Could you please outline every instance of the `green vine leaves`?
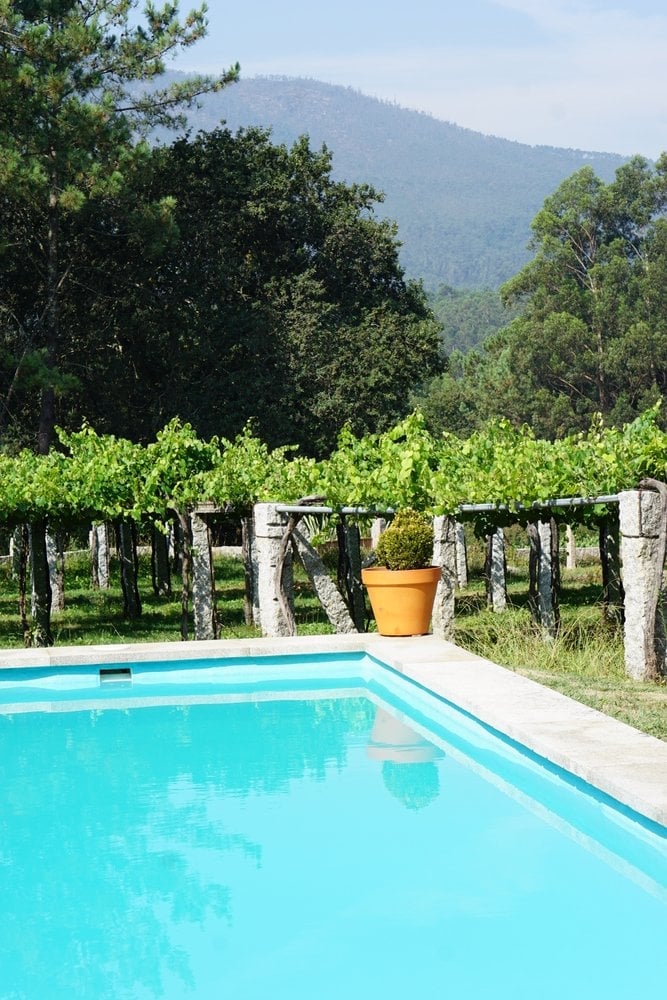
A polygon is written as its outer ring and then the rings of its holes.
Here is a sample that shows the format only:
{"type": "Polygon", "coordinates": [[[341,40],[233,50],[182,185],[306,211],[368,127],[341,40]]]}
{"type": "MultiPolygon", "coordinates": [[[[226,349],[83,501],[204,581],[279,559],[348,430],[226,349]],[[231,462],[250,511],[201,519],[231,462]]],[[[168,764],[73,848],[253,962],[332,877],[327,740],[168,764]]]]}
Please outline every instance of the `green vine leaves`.
{"type": "MultiPolygon", "coordinates": [[[[271,450],[248,424],[234,440],[201,440],[191,426],[174,419],[146,446],[108,435],[99,435],[88,425],[74,433],[59,432],[59,448],[42,457],[25,450],[15,457],[0,453],[0,523],[9,526],[41,518],[60,523],[86,520],[147,519],[164,524],[175,509],[184,512],[205,501],[242,516],[258,501],[292,503],[304,495],[322,495],[331,508],[358,507],[378,511],[410,507],[424,512],[461,516],[461,504],[491,504],[491,510],[466,514],[482,533],[509,523],[524,523],[556,497],[596,497],[635,487],[643,477],[667,478],[667,434],[660,429],[658,404],[622,428],[608,428],[597,418],[587,432],[552,442],[536,438],[529,427],[515,427],[505,420],[495,420],[465,439],[448,433],[438,438],[429,433],[422,415],[416,411],[385,433],[356,437],[347,426],[341,432],[337,448],[327,460],[316,462],[288,446],[271,450]]],[[[592,523],[605,513],[603,505],[555,512],[571,521],[592,523]]]]}

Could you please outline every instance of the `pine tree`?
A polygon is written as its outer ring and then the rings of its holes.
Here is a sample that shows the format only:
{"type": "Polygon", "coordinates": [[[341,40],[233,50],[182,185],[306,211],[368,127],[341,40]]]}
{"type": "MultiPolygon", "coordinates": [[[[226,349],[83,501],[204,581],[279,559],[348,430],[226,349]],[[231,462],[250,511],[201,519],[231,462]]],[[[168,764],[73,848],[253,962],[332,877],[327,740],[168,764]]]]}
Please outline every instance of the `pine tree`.
{"type": "Polygon", "coordinates": [[[117,194],[137,160],[146,155],[146,132],[157,126],[172,128],[183,124],[182,112],[204,93],[217,90],[238,77],[238,64],[218,77],[196,75],[162,87],[159,79],[173,54],[196,43],[207,32],[205,4],[180,19],[177,3],[167,2],[160,8],[147,0],[140,24],[135,0],[0,0],[0,198],[27,206],[39,224],[31,316],[13,318],[23,330],[23,351],[40,360],[41,401],[37,438],[37,451],[47,453],[53,436],[59,358],[67,335],[60,323],[59,302],[70,275],[71,262],[63,259],[60,236],[64,217],[81,209],[88,199],[117,194]]]}

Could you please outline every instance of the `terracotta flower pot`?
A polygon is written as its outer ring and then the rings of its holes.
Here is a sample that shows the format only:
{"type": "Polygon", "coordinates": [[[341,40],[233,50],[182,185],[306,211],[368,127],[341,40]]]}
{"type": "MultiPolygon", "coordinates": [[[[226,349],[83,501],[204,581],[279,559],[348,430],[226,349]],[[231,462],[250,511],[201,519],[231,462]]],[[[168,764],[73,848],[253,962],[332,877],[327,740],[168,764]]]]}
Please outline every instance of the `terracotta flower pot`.
{"type": "Polygon", "coordinates": [[[404,570],[389,570],[384,567],[370,567],[362,570],[362,581],[367,588],[379,634],[387,636],[423,635],[429,632],[430,621],[438,582],[441,576],[441,567],[432,566],[420,569],[404,570]]]}

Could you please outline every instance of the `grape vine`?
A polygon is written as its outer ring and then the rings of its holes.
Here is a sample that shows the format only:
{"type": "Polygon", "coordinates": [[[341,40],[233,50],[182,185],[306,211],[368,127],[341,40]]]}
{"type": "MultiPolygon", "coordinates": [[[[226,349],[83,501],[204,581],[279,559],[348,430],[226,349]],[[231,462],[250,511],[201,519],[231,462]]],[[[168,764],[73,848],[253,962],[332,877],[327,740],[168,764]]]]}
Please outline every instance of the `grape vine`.
{"type": "MultiPolygon", "coordinates": [[[[0,453],[0,524],[6,527],[42,519],[55,524],[124,518],[165,522],[174,510],[187,511],[207,501],[228,512],[246,515],[257,501],[292,502],[307,494],[323,495],[330,507],[354,506],[377,510],[410,507],[436,514],[461,515],[461,504],[492,504],[491,510],[466,514],[482,533],[510,523],[525,523],[557,497],[594,497],[636,487],[643,477],[667,478],[667,434],[659,428],[657,404],[624,428],[607,428],[598,420],[585,432],[552,442],[535,438],[529,427],[516,428],[505,420],[495,420],[465,439],[448,434],[436,439],[428,432],[423,417],[416,411],[386,433],[356,437],[347,427],[342,430],[337,448],[327,460],[313,461],[288,446],[271,450],[248,425],[235,439],[200,440],[191,426],[173,419],[147,447],[85,427],[74,433],[59,432],[59,448],[42,457],[25,450],[15,457],[0,453]]],[[[591,523],[606,513],[605,508],[576,507],[555,510],[553,514],[572,523],[591,523]]]]}

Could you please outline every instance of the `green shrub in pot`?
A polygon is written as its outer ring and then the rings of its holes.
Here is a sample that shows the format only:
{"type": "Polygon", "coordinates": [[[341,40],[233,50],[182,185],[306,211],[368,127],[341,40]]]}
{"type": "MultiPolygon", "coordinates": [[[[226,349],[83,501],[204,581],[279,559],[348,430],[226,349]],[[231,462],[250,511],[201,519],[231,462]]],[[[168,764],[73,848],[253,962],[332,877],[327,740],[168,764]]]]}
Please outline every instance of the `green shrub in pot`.
{"type": "Polygon", "coordinates": [[[377,564],[392,570],[403,570],[424,568],[432,565],[434,537],[431,517],[406,507],[398,512],[391,523],[379,538],[376,550],[377,564]]]}

